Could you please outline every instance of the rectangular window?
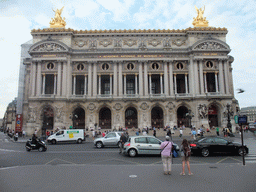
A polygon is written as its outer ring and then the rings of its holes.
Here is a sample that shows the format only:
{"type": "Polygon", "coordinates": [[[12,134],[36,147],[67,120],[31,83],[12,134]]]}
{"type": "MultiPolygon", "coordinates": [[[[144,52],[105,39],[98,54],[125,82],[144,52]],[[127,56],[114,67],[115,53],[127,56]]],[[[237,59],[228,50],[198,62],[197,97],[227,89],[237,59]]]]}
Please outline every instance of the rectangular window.
{"type": "Polygon", "coordinates": [[[45,94],[54,94],[54,74],[47,74],[49,75],[45,75],[45,94]]]}
{"type": "Polygon", "coordinates": [[[84,94],[84,90],[85,76],[83,75],[80,75],[76,76],[76,93],[74,94],[79,95],[83,95],[84,94]]]}

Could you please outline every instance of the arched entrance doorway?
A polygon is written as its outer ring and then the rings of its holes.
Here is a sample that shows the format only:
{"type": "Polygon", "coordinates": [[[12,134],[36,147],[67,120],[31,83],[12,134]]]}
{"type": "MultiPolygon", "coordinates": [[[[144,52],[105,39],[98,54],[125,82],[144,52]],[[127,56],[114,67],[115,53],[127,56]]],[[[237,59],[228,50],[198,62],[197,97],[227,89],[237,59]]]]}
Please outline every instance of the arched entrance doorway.
{"type": "Polygon", "coordinates": [[[50,106],[46,106],[43,110],[43,120],[42,131],[42,135],[45,136],[46,134],[46,130],[52,131],[54,126],[53,124],[54,120],[54,112],[52,107],[50,106]]]}
{"type": "Polygon", "coordinates": [[[210,128],[214,126],[215,127],[219,126],[218,119],[218,109],[216,105],[210,105],[209,109],[208,110],[208,119],[210,128]]]}
{"type": "Polygon", "coordinates": [[[105,107],[101,109],[99,113],[99,127],[101,127],[103,129],[111,129],[111,110],[109,108],[105,107]]]}
{"type": "Polygon", "coordinates": [[[126,109],[125,114],[125,127],[130,128],[134,127],[137,128],[138,128],[137,121],[137,111],[134,107],[130,107],[126,109]]]}
{"type": "Polygon", "coordinates": [[[178,108],[177,113],[177,123],[178,127],[182,126],[183,124],[185,127],[189,127],[189,118],[186,117],[186,115],[188,112],[188,108],[184,106],[182,106],[178,108]]]}
{"type": "Polygon", "coordinates": [[[73,128],[76,129],[85,129],[85,112],[83,108],[79,107],[77,108],[73,111],[72,122],[73,120],[73,128]]]}
{"type": "Polygon", "coordinates": [[[164,126],[163,116],[163,112],[162,108],[158,107],[154,107],[151,111],[151,124],[152,128],[154,127],[159,128],[163,128],[164,126]]]}

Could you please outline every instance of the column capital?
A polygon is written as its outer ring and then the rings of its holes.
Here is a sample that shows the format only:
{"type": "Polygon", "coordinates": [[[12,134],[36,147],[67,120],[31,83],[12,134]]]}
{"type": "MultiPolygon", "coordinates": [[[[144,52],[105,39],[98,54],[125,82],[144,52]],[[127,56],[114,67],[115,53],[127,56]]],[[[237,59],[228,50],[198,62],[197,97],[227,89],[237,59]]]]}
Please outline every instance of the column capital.
{"type": "Polygon", "coordinates": [[[215,71],[215,74],[218,74],[218,71],[215,71]]]}
{"type": "Polygon", "coordinates": [[[175,76],[178,74],[174,73],[172,74],[175,76]]]}
{"type": "Polygon", "coordinates": [[[111,76],[113,76],[113,74],[108,74],[111,76]]]}
{"type": "Polygon", "coordinates": [[[44,76],[47,74],[43,73],[41,74],[44,76]]]}
{"type": "Polygon", "coordinates": [[[153,74],[149,73],[147,74],[150,76],[153,74]]]}
{"type": "Polygon", "coordinates": [[[173,64],[174,60],[166,60],[166,62],[173,64]]]}
{"type": "Polygon", "coordinates": [[[161,76],[163,76],[163,73],[160,73],[161,76]]]}
{"type": "Polygon", "coordinates": [[[204,70],[203,74],[207,74],[206,70],[205,72],[204,70]]]}
{"type": "Polygon", "coordinates": [[[88,74],[84,74],[85,78],[87,75],[88,74]]]}
{"type": "Polygon", "coordinates": [[[54,76],[57,76],[57,73],[54,73],[54,76]]]}
{"type": "Polygon", "coordinates": [[[123,75],[124,76],[126,76],[125,72],[123,75]]]}
{"type": "Polygon", "coordinates": [[[73,74],[71,75],[75,77],[76,75],[77,74],[73,74]]]}
{"type": "Polygon", "coordinates": [[[187,74],[189,73],[185,73],[185,76],[189,75],[187,74]]]}

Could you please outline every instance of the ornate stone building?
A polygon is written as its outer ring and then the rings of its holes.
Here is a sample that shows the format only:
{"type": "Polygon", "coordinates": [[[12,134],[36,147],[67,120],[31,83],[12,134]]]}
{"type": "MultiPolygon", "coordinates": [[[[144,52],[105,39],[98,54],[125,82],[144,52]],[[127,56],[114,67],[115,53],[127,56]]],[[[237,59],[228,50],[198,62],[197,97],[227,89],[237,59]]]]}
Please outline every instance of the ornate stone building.
{"type": "Polygon", "coordinates": [[[142,128],[146,126],[164,127],[184,124],[187,126],[194,125],[198,128],[202,123],[205,127],[214,126],[227,126],[227,120],[225,113],[227,103],[231,104],[232,109],[235,113],[237,104],[234,95],[231,64],[234,60],[232,56],[228,55],[231,50],[226,42],[227,28],[196,27],[183,30],[95,30],[86,31],[61,28],[32,30],[33,44],[28,52],[32,57],[24,60],[26,66],[25,85],[23,104],[23,127],[30,135],[36,128],[43,132],[47,129],[72,126],[78,128],[94,127],[96,125],[102,128],[112,129],[120,127],[137,127],[142,128]]]}

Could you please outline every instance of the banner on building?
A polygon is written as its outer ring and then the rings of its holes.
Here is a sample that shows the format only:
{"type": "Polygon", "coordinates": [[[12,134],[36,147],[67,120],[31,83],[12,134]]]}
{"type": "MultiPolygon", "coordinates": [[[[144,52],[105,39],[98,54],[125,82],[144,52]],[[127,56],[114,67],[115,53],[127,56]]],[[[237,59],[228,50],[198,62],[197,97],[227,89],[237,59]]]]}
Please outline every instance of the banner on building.
{"type": "Polygon", "coordinates": [[[15,132],[22,132],[22,114],[17,114],[16,117],[16,121],[15,132]]]}

